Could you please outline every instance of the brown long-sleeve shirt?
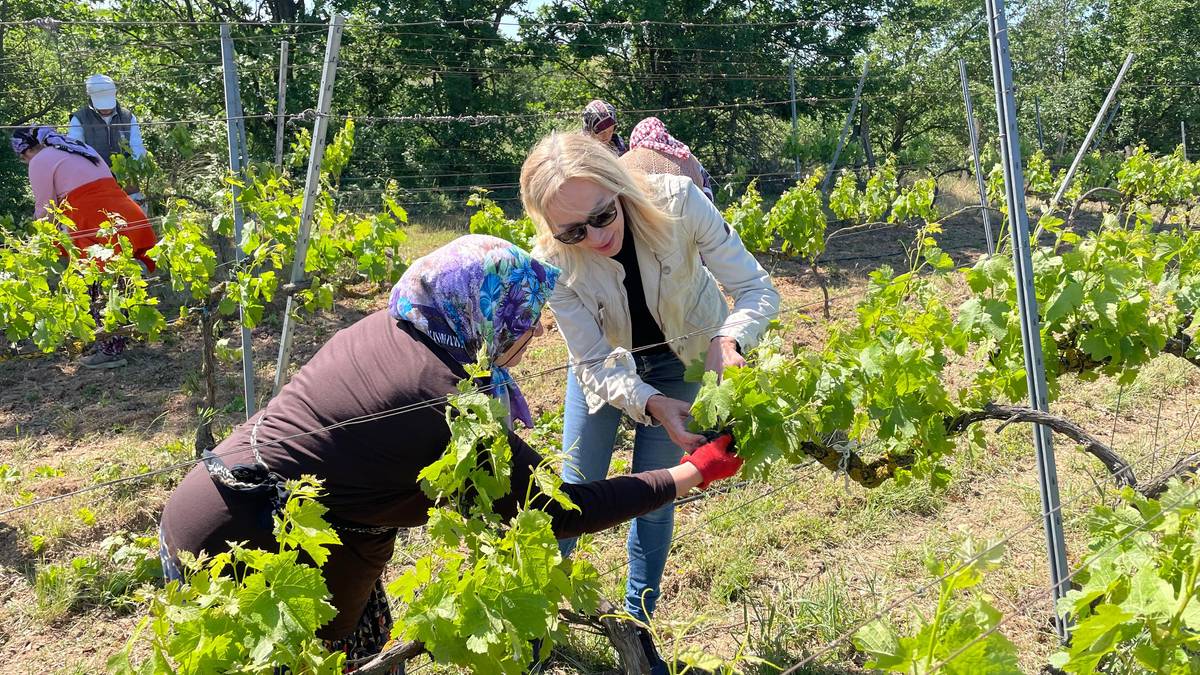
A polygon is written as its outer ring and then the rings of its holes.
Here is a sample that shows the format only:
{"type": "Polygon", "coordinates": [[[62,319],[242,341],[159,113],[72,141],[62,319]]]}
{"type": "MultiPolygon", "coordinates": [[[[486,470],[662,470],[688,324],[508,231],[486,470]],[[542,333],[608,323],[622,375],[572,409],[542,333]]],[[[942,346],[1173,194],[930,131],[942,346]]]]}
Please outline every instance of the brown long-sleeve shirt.
{"type": "MultiPolygon", "coordinates": [[[[334,335],[267,406],[256,436],[261,455],[270,470],[290,479],[309,473],[322,479],[326,495],[322,498],[332,520],[368,526],[410,527],[425,524],[431,503],[418,486],[417,473],[442,456],[451,436],[445,420],[446,402],[428,406],[418,405],[453,393],[466,374],[443,350],[407,322],[396,322],[381,310],[334,335]]],[[[216,484],[202,464],[190,471],[163,509],[162,532],[169,551],[218,552],[227,549],[226,541],[248,541],[251,546],[269,549],[277,547],[264,515],[270,507],[265,496],[240,493],[216,484]]],[[[665,469],[589,483],[562,486],[581,511],[571,511],[539,499],[538,506],[550,514],[555,535],[565,537],[599,531],[662,506],[676,497],[673,479],[665,469]]],[[[343,638],[355,627],[374,585],[393,553],[395,533],[371,534],[340,532],[343,545],[334,547],[323,571],[339,615],[320,631],[325,639],[343,638]]],[[[510,434],[513,458],[511,495],[495,503],[496,511],[507,517],[515,515],[541,457],[515,434],[510,434]]],[[[249,441],[253,420],[239,427],[214,450],[226,465],[254,463],[249,441]]]]}

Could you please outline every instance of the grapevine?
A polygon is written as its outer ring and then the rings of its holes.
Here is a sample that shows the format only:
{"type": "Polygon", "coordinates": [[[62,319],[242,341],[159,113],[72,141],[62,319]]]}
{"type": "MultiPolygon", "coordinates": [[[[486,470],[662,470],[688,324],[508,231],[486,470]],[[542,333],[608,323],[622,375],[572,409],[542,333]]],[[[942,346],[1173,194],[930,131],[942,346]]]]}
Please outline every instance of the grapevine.
{"type": "Polygon", "coordinates": [[[964,544],[953,568],[945,561],[930,556],[925,562],[928,573],[940,579],[936,607],[932,616],[919,622],[919,629],[911,635],[899,635],[894,627],[882,620],[874,621],[855,632],[854,644],[871,658],[866,667],[889,673],[927,673],[948,657],[955,655],[943,668],[944,672],[967,674],[985,673],[1004,674],[1019,672],[1016,647],[1001,633],[995,630],[1003,616],[976,587],[982,582],[985,573],[1001,564],[1003,553],[1002,546],[984,543],[982,548],[969,538],[964,544]],[[969,591],[972,595],[966,599],[960,596],[969,591]]]}
{"type": "Polygon", "coordinates": [[[273,516],[275,536],[280,546],[276,553],[235,544],[226,552],[200,559],[183,556],[184,581],[169,581],[165,588],[146,593],[151,615],[142,620],[127,647],[109,660],[109,671],[116,674],[147,672],[204,673],[219,672],[272,673],[282,666],[295,673],[334,675],[342,672],[345,654],[327,651],[315,631],[336,615],[320,568],[328,558],[330,546],[340,544],[340,539],[324,518],[327,508],[320,504],[320,484],[310,476],[286,483],[290,495],[282,512],[273,516]],[[139,664],[132,655],[141,633],[149,627],[151,656],[139,664]]]}
{"type": "Polygon", "coordinates": [[[536,237],[536,229],[531,219],[527,216],[517,219],[509,219],[499,205],[488,197],[489,190],[480,188],[471,194],[467,201],[467,206],[479,209],[471,217],[469,223],[469,232],[476,234],[483,234],[498,237],[531,251],[536,237]]]}
{"type": "MultiPolygon", "coordinates": [[[[807,455],[869,487],[891,478],[923,477],[940,486],[950,477],[944,461],[964,432],[973,444],[982,440],[972,425],[987,419],[1038,421],[1064,433],[1106,464],[1119,485],[1139,484],[1127,462],[1071,422],[1008,404],[1024,399],[1025,375],[1011,264],[1004,256],[985,257],[962,273],[972,296],[955,308],[944,301],[954,264],[937,246],[931,183],[919,180],[893,200],[891,219],[916,218],[925,222],[909,255],[909,270],[898,275],[886,267],[871,273],[867,295],[857,303],[854,319],[832,324],[827,345],[818,352],[795,348],[789,353],[778,340],[768,340],[750,360],[750,368],[730,369],[721,380],[709,374],[692,410],[699,427],[733,429],[749,475],[760,476],[775,461],[800,462],[807,455]],[[981,364],[969,386],[951,392],[945,385],[947,363],[965,357],[981,364]],[[877,445],[880,458],[868,462],[855,451],[855,446],[877,445]]],[[[1165,353],[1199,363],[1191,335],[1198,285],[1196,233],[1177,229],[1155,231],[1149,206],[1142,205],[1120,219],[1109,213],[1099,229],[1080,236],[1051,215],[1043,221],[1057,240],[1034,251],[1035,281],[1052,397],[1058,395],[1058,377],[1069,372],[1088,379],[1107,374],[1128,383],[1154,356],[1165,353]]],[[[840,182],[840,210],[848,208],[849,183],[840,182]]],[[[1145,490],[1158,489],[1164,476],[1144,483],[1145,490]]]]}
{"type": "Polygon", "coordinates": [[[539,492],[525,495],[525,507],[506,522],[493,509],[494,502],[511,492],[511,449],[503,421],[507,415],[499,400],[474,390],[472,380],[464,380],[446,412],[452,440],[442,458],[421,471],[419,478],[426,495],[443,505],[430,509],[428,531],[435,548],[387,588],[405,605],[393,635],[422,643],[437,661],[465,666],[477,672],[521,673],[539,654],[533,653],[532,640],[543,640],[547,651],[552,640],[562,639],[566,627],[558,616],[560,601],[581,613],[594,613],[599,603],[599,574],[586,560],[562,558],[547,514],[534,506],[547,500],[578,510],[561,489],[561,479],[546,463],[536,468],[529,490],[539,492]]]}

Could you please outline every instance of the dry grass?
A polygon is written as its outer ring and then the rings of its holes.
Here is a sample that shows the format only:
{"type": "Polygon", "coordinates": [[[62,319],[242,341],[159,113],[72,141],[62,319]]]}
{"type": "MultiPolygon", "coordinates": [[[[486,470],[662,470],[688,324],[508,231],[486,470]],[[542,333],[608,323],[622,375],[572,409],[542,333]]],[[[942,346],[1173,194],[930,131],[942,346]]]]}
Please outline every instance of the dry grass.
{"type": "MultiPolygon", "coordinates": [[[[657,622],[666,646],[688,643],[729,657],[742,646],[775,663],[787,666],[928,581],[922,562],[928,554],[949,555],[963,538],[996,539],[1009,536],[1006,566],[990,575],[983,586],[999,609],[1016,617],[1003,630],[1021,649],[1023,669],[1035,673],[1055,649],[1044,601],[1048,581],[1034,465],[1028,427],[1011,427],[996,435],[990,425],[985,448],[958,453],[952,485],[940,492],[918,483],[862,490],[814,465],[779,472],[767,481],[681,507],[657,622]]],[[[187,456],[199,401],[194,329],[184,329],[160,344],[134,347],[129,367],[111,372],[85,372],[63,355],[0,363],[0,461],[21,475],[7,482],[0,471],[0,503],[59,494],[109,478],[139,472],[187,456]],[[38,466],[56,467],[62,476],[34,477],[38,466]]],[[[176,474],[137,485],[98,491],[9,517],[0,527],[0,672],[100,672],[106,658],[125,643],[138,616],[122,609],[93,604],[47,612],[35,588],[36,570],[94,549],[105,535],[116,530],[150,533],[176,474]],[[78,509],[86,504],[98,517],[93,525],[83,524],[78,509]],[[43,537],[35,554],[33,537],[43,537]]],[[[1164,356],[1123,389],[1108,381],[1064,381],[1057,410],[1107,440],[1134,462],[1140,476],[1162,468],[1191,444],[1192,399],[1200,392],[1200,373],[1164,356]]],[[[911,233],[895,228],[843,239],[828,252],[823,270],[830,279],[834,320],[849,318],[869,271],[882,264],[900,265],[911,233]]],[[[1114,494],[1097,463],[1066,444],[1056,446],[1071,562],[1081,560],[1081,520],[1089,507],[1114,494]]],[[[791,338],[805,345],[820,346],[827,328],[819,309],[820,292],[805,269],[786,261],[763,260],[772,269],[792,319],[791,338]]],[[[559,335],[552,330],[535,342],[517,374],[536,414],[561,406],[566,351],[559,335]]],[[[305,362],[333,332],[384,305],[386,293],[339,303],[336,310],[302,322],[293,359],[305,362]]],[[[593,560],[606,575],[606,590],[613,599],[623,595],[625,527],[595,536],[593,560]]],[[[555,663],[556,672],[595,672],[614,667],[610,653],[592,637],[580,633],[555,663]]],[[[982,252],[983,236],[978,218],[963,216],[947,223],[943,243],[961,265],[982,252]]],[[[268,391],[279,326],[270,324],[255,333],[259,392],[268,391]]],[[[414,255],[434,248],[463,232],[454,222],[445,227],[413,227],[407,249],[414,255]]],[[[860,672],[862,659],[843,641],[821,659],[824,672],[860,672]]],[[[946,212],[974,201],[972,184],[943,178],[941,196],[946,212]]],[[[932,605],[926,592],[883,614],[901,627],[932,605]]],[[[405,535],[389,574],[394,575],[427,546],[421,531],[405,535]]],[[[240,395],[240,380],[228,367],[220,384],[223,401],[240,395]]],[[[236,405],[219,412],[219,424],[231,425],[242,417],[236,405]]]]}

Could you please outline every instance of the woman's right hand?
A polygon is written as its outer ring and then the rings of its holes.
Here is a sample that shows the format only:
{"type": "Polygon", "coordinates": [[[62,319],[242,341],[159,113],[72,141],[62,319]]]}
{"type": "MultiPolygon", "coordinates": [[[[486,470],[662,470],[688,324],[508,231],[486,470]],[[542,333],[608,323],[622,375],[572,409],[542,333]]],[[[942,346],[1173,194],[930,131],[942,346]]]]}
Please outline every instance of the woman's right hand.
{"type": "Polygon", "coordinates": [[[706,442],[706,438],[702,435],[690,432],[687,428],[687,421],[690,416],[691,404],[684,401],[670,398],[660,394],[650,396],[646,404],[646,412],[663,426],[671,440],[679,447],[686,452],[690,452],[706,442]]]}

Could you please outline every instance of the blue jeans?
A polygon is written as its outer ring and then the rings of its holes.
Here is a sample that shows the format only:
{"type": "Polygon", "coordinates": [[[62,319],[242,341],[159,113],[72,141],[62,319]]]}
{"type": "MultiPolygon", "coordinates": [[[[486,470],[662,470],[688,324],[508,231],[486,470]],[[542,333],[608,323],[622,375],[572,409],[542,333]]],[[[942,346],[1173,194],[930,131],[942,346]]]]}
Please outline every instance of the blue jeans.
{"type": "MultiPolygon", "coordinates": [[[[565,402],[563,447],[566,457],[563,473],[563,481],[574,484],[602,480],[607,477],[622,412],[610,404],[590,416],[582,389],[572,369],[568,371],[565,402]]],[[[633,520],[627,542],[629,571],[626,589],[625,608],[634,618],[647,622],[655,607],[673,533],[674,505],[670,504],[633,520]]],[[[693,402],[700,384],[683,381],[684,365],[672,352],[644,356],[635,354],[638,375],[646,382],[668,397],[693,402]]],[[[632,469],[634,473],[676,466],[684,452],[673,443],[663,427],[638,424],[635,433],[632,469]]],[[[560,539],[560,550],[567,556],[574,550],[576,539],[560,539]]]]}

